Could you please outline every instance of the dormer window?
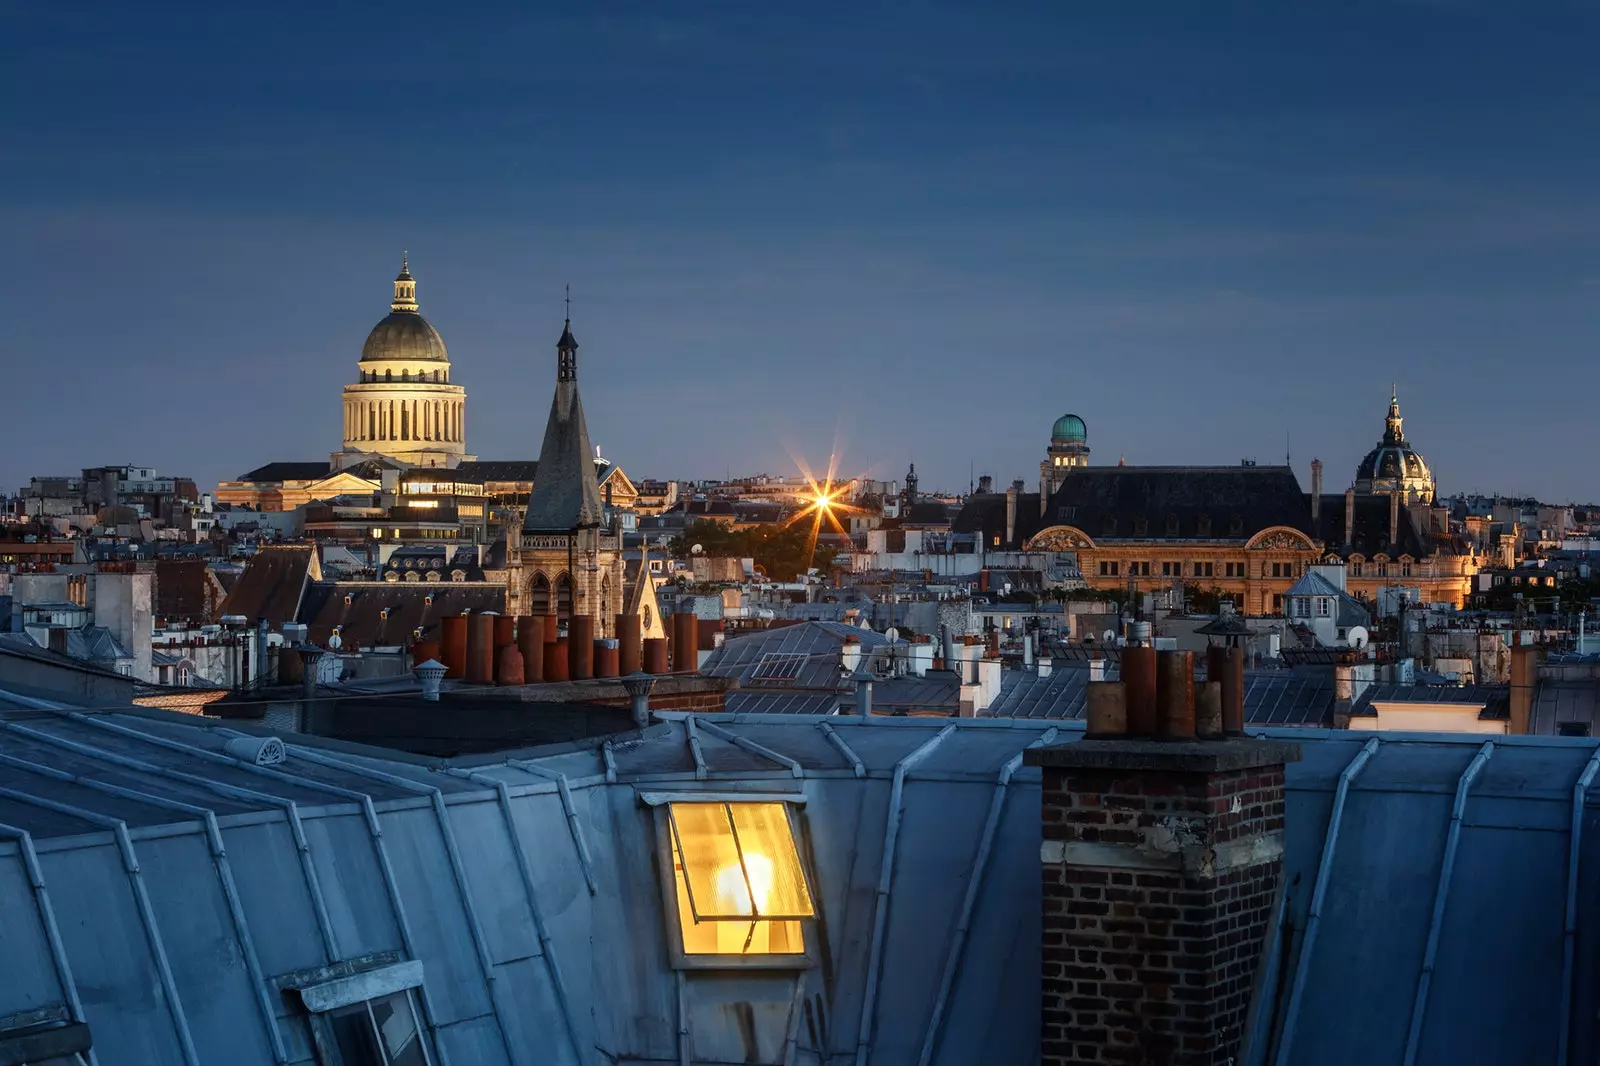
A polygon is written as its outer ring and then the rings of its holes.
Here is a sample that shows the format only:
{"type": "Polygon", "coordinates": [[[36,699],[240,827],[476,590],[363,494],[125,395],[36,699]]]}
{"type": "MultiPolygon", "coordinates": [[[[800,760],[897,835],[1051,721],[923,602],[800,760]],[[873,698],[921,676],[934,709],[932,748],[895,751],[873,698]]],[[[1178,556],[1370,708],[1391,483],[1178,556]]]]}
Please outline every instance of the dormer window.
{"type": "Polygon", "coordinates": [[[1166,534],[1169,536],[1178,536],[1180,529],[1179,518],[1175,515],[1168,515],[1166,519],[1166,534]]]}
{"type": "Polygon", "coordinates": [[[1142,536],[1147,534],[1148,528],[1148,523],[1146,518],[1142,515],[1135,518],[1133,522],[1133,532],[1135,536],[1142,536]]]}
{"type": "Polygon", "coordinates": [[[666,901],[670,939],[678,968],[745,966],[809,967],[806,926],[816,915],[813,894],[801,859],[787,802],[749,802],[707,797],[667,797],[657,794],[643,798],[656,806],[661,855],[670,868],[662,870],[673,886],[666,901]]]}
{"type": "Polygon", "coordinates": [[[1236,514],[1229,517],[1229,535],[1236,536],[1243,534],[1244,525],[1242,517],[1236,514]]]}
{"type": "Polygon", "coordinates": [[[1115,517],[1107,515],[1104,519],[1102,525],[1102,531],[1104,535],[1115,535],[1117,531],[1117,523],[1115,517]]]}

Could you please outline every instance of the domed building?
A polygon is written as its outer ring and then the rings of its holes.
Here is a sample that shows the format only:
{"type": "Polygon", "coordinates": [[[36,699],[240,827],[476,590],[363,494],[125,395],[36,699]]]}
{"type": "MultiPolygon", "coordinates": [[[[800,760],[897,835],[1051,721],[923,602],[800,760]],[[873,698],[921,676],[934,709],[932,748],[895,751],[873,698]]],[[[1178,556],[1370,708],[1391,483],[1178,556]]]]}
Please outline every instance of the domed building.
{"type": "Polygon", "coordinates": [[[1355,492],[1362,495],[1401,495],[1403,504],[1431,504],[1435,496],[1435,480],[1426,462],[1405,438],[1396,392],[1392,389],[1384,436],[1375,448],[1367,454],[1358,466],[1355,484],[1355,492]]]}
{"type": "Polygon", "coordinates": [[[391,312],[370,331],[360,356],[358,381],[343,389],[344,426],[342,450],[332,458],[338,470],[378,454],[408,465],[453,467],[467,459],[465,440],[465,389],[451,383],[449,354],[440,333],[419,313],[415,279],[409,270],[408,259],[403,257],[402,269],[395,281],[391,312]]]}
{"type": "Polygon", "coordinates": [[[1087,440],[1087,430],[1085,422],[1078,415],[1067,413],[1057,419],[1053,425],[1046,459],[1041,462],[1041,491],[1046,497],[1058,488],[1070,468],[1088,466],[1090,450],[1087,440]]]}

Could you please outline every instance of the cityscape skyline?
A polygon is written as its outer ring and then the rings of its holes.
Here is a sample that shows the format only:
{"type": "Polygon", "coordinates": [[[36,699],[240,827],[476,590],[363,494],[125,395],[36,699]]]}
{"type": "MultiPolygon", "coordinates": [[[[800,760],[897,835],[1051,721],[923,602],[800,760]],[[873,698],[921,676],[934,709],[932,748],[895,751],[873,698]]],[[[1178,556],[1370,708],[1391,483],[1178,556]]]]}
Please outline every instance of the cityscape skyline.
{"type": "Polygon", "coordinates": [[[576,18],[506,7],[465,14],[402,68],[388,61],[416,39],[415,22],[327,11],[313,36],[226,10],[164,22],[133,11],[19,10],[3,76],[33,103],[0,109],[11,254],[0,265],[15,390],[40,399],[11,414],[30,454],[0,458],[0,486],[107,462],[142,462],[214,484],[274,456],[315,459],[338,447],[336,391],[349,377],[403,247],[412,250],[424,310],[442,332],[473,402],[469,445],[482,456],[532,457],[568,281],[597,443],[640,476],[705,477],[819,466],[837,449],[843,471],[897,479],[914,459],[929,488],[962,489],[971,474],[1027,478],[1052,420],[1068,410],[1087,420],[1096,463],[1277,463],[1288,449],[1303,487],[1314,456],[1336,490],[1378,438],[1390,381],[1445,492],[1482,491],[1581,501],[1600,497],[1584,457],[1600,440],[1586,410],[1591,354],[1600,343],[1591,189],[1600,154],[1566,133],[1591,121],[1599,75],[1579,54],[1596,20],[1576,7],[1532,21],[1472,5],[1376,4],[1330,13],[973,13],[931,4],[913,21],[867,10],[841,36],[828,21],[768,12],[663,19],[642,5],[576,18]]]}

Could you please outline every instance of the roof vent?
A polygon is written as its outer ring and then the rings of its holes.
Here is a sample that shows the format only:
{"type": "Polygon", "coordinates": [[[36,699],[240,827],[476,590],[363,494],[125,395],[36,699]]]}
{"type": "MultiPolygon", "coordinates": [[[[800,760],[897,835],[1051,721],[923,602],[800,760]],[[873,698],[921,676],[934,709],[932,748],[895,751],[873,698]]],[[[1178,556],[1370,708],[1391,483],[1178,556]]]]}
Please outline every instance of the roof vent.
{"type": "Polygon", "coordinates": [[[274,766],[286,761],[286,747],[278,737],[238,737],[228,741],[225,746],[226,752],[235,759],[261,766],[274,766]]]}

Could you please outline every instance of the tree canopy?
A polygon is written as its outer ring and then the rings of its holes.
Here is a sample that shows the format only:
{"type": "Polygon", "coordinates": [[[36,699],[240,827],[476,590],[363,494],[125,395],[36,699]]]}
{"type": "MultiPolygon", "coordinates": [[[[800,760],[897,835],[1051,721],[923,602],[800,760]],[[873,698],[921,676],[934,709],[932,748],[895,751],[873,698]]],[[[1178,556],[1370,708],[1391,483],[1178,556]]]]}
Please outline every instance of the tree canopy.
{"type": "Polygon", "coordinates": [[[815,544],[809,523],[802,522],[789,525],[760,526],[739,530],[701,519],[688,528],[683,535],[669,542],[668,549],[678,558],[690,557],[692,546],[699,544],[705,556],[728,558],[751,558],[773,581],[792,581],[812,567],[826,571],[838,553],[831,547],[815,544]]]}

